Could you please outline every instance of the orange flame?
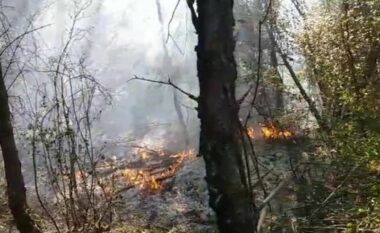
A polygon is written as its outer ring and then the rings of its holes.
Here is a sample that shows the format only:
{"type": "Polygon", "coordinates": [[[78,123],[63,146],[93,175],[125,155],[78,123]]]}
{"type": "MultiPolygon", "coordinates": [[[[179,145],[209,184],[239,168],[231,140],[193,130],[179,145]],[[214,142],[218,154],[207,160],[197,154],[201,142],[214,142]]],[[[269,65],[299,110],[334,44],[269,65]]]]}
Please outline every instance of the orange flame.
{"type": "Polygon", "coordinates": [[[247,135],[248,135],[250,139],[254,139],[255,137],[255,131],[252,127],[248,127],[247,130],[247,135]]]}
{"type": "MultiPolygon", "coordinates": [[[[123,170],[121,174],[124,181],[130,184],[146,190],[155,191],[161,190],[163,186],[162,183],[165,179],[170,177],[174,175],[185,161],[195,157],[193,150],[187,150],[174,155],[170,155],[170,157],[174,158],[176,161],[163,171],[158,173],[154,173],[151,169],[147,168],[149,167],[138,170],[129,169],[129,168],[123,170]]],[[[137,151],[140,153],[138,154],[141,158],[145,160],[149,159],[150,155],[148,149],[142,149],[137,151]]],[[[161,157],[166,154],[163,152],[157,152],[161,157]]]]}
{"type": "Polygon", "coordinates": [[[135,154],[136,154],[144,160],[148,160],[151,156],[153,151],[156,154],[160,156],[164,156],[165,154],[166,153],[161,150],[151,150],[145,147],[140,147],[135,150],[135,154]]]}
{"type": "Polygon", "coordinates": [[[293,135],[293,133],[289,130],[281,130],[277,129],[273,126],[274,125],[270,123],[268,124],[264,124],[261,128],[262,135],[267,139],[288,139],[292,137],[293,135]]]}

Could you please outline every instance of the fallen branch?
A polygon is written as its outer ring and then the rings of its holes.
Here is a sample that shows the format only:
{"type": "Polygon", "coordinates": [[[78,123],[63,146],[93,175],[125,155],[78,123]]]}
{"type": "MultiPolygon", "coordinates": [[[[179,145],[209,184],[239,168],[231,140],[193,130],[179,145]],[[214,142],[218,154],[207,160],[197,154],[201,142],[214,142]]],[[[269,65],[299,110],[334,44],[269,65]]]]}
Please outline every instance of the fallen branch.
{"type": "MultiPolygon", "coordinates": [[[[294,176],[293,170],[292,172],[289,172],[287,176],[278,184],[276,188],[272,190],[270,194],[267,196],[259,207],[258,210],[261,211],[275,196],[283,187],[291,181],[294,176]]],[[[296,171],[301,165],[301,163],[300,162],[295,168],[296,171]]],[[[303,174],[307,169],[308,168],[303,168],[301,174],[303,174]]]]}
{"type": "Polygon", "coordinates": [[[283,180],[280,183],[264,200],[260,207],[258,209],[261,211],[275,196],[286,184],[288,184],[293,177],[293,173],[292,173],[289,175],[283,180]]]}

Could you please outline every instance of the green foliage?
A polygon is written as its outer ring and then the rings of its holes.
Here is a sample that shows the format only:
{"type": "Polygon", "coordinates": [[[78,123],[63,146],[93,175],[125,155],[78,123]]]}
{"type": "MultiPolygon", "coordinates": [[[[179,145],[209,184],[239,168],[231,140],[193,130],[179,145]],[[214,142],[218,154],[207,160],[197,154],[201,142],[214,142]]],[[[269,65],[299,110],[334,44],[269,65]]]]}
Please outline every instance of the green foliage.
{"type": "Polygon", "coordinates": [[[349,214],[351,220],[346,226],[345,233],[350,233],[363,232],[363,230],[368,230],[365,232],[379,232],[380,226],[380,203],[378,199],[373,198],[368,201],[368,205],[364,207],[360,207],[356,208],[352,211],[349,214]],[[373,230],[374,231],[369,231],[369,230],[373,230]]]}
{"type": "Polygon", "coordinates": [[[361,1],[355,0],[345,4],[331,4],[328,9],[324,8],[317,10],[315,16],[310,17],[306,24],[305,30],[299,35],[298,42],[306,59],[308,75],[318,86],[323,96],[325,110],[329,116],[334,117],[333,124],[337,120],[348,117],[360,116],[362,118],[373,117],[377,118],[380,114],[379,104],[378,99],[379,95],[377,90],[379,86],[376,60],[379,52],[380,40],[380,2],[375,0],[367,1],[361,1]]]}
{"type": "Polygon", "coordinates": [[[340,1],[332,2],[326,7],[322,7],[315,11],[315,15],[310,16],[303,31],[298,38],[298,42],[306,59],[306,68],[307,76],[319,87],[323,102],[324,115],[329,119],[332,130],[331,138],[340,154],[346,159],[351,158],[357,162],[363,162],[380,159],[379,153],[380,137],[380,106],[378,90],[380,86],[379,77],[379,66],[377,61],[380,51],[380,2],[376,0],[363,1],[354,0],[344,3],[340,1]]]}
{"type": "Polygon", "coordinates": [[[329,121],[331,129],[329,138],[330,144],[336,152],[335,162],[343,166],[358,164],[361,172],[356,172],[348,185],[350,192],[356,192],[357,207],[345,211],[350,217],[346,232],[369,231],[375,229],[380,229],[380,202],[379,195],[380,185],[378,181],[380,174],[380,100],[379,92],[380,84],[379,80],[380,76],[378,60],[380,55],[380,0],[353,0],[349,1],[332,1],[315,9],[313,15],[309,15],[303,31],[298,36],[297,41],[306,60],[305,73],[319,89],[323,103],[323,114],[329,121]]]}

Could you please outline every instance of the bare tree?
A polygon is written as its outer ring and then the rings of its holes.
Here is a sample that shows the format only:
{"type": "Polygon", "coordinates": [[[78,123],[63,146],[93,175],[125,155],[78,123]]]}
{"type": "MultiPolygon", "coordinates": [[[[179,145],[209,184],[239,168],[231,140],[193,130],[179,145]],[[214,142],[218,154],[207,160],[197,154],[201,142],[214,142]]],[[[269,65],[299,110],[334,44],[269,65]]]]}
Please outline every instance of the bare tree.
{"type": "Polygon", "coordinates": [[[7,190],[9,207],[14,218],[18,230],[22,233],[36,233],[40,232],[35,223],[28,213],[28,208],[26,196],[26,191],[21,168],[21,163],[19,158],[14,135],[11,116],[11,112],[9,106],[9,100],[7,90],[5,83],[1,63],[0,66],[0,146],[2,151],[4,163],[5,173],[7,184],[7,190]]]}
{"type": "Polygon", "coordinates": [[[31,217],[28,209],[24,179],[22,173],[21,162],[18,153],[13,129],[12,116],[9,99],[8,91],[14,83],[23,73],[23,67],[19,64],[18,57],[18,53],[21,47],[22,42],[25,37],[40,28],[32,28],[30,23],[25,31],[16,36],[13,36],[15,33],[5,14],[1,11],[0,18],[0,37],[2,44],[0,48],[0,145],[2,152],[4,162],[5,174],[7,185],[8,203],[17,228],[22,233],[39,233],[40,230],[31,217]],[[6,80],[10,76],[8,85],[6,85],[6,80]]]}
{"type": "Polygon", "coordinates": [[[31,147],[34,171],[36,195],[40,205],[58,233],[63,232],[103,232],[109,230],[112,219],[112,209],[117,190],[115,190],[113,177],[101,177],[98,173],[99,166],[104,165],[104,158],[102,148],[94,145],[93,125],[100,115],[103,105],[109,103],[111,97],[106,89],[99,83],[86,64],[87,60],[86,54],[78,55],[73,55],[76,50],[75,43],[84,42],[83,38],[90,32],[78,26],[83,18],[86,11],[91,5],[91,1],[73,2],[74,9],[66,39],[61,51],[57,56],[51,57],[46,62],[41,55],[40,79],[34,99],[40,100],[38,104],[29,106],[32,117],[27,138],[31,147]],[[53,196],[49,199],[43,198],[43,194],[53,196]],[[43,181],[45,187],[41,188],[43,181]],[[42,167],[42,173],[38,170],[42,167]]]}

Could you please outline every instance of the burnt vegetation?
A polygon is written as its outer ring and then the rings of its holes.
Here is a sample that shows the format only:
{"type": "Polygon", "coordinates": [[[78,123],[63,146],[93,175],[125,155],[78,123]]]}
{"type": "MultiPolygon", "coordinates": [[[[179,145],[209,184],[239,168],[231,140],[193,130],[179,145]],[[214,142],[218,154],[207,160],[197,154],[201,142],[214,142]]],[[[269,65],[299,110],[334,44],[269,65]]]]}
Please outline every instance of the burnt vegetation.
{"type": "Polygon", "coordinates": [[[379,110],[380,4],[377,0],[306,1],[302,0],[182,0],[112,1],[88,0],[62,1],[0,1],[0,232],[43,233],[131,233],[185,233],[346,232],[380,232],[380,141],[379,110]]]}

